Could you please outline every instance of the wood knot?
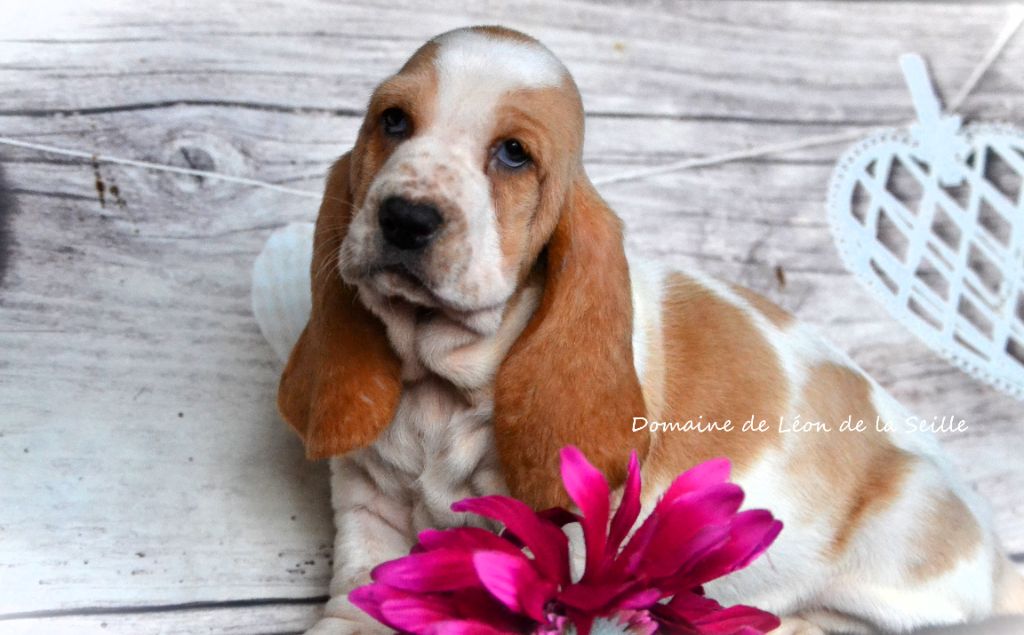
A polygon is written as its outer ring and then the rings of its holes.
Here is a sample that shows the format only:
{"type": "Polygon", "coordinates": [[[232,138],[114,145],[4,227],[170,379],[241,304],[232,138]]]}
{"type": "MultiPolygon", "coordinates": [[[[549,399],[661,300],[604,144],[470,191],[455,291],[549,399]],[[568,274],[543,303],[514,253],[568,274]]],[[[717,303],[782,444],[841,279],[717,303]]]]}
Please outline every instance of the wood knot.
{"type": "MultiPolygon", "coordinates": [[[[205,172],[214,172],[231,175],[247,176],[251,173],[244,155],[227,140],[205,132],[187,131],[178,131],[165,146],[165,162],[176,167],[205,172]]],[[[227,184],[222,181],[202,175],[167,174],[167,178],[172,180],[177,189],[190,193],[227,184]]]]}

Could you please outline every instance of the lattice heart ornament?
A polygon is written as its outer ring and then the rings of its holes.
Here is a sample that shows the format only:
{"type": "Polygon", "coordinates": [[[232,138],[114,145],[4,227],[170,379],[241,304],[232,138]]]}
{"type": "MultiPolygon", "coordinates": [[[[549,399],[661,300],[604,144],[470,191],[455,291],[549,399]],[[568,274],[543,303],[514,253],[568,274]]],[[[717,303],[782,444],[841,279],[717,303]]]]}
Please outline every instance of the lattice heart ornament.
{"type": "Polygon", "coordinates": [[[845,263],[897,320],[933,349],[969,373],[1020,399],[1024,399],[1024,146],[1024,131],[1008,125],[973,123],[964,126],[959,115],[943,114],[922,59],[916,55],[902,56],[901,63],[919,120],[908,128],[875,133],[847,150],[838,162],[831,181],[827,206],[832,233],[845,263]]]}

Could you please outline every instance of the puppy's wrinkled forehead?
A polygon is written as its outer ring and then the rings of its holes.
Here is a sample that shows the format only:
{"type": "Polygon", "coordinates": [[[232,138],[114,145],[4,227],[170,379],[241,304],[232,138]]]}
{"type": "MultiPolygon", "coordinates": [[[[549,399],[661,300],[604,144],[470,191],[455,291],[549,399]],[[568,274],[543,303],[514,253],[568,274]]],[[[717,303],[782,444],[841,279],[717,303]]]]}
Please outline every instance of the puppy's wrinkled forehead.
{"type": "Polygon", "coordinates": [[[511,91],[526,89],[552,88],[560,86],[568,75],[566,68],[551,52],[538,42],[518,33],[502,29],[481,28],[460,30],[443,34],[433,40],[438,46],[434,63],[438,76],[438,102],[444,111],[463,109],[495,102],[503,95],[511,91]]]}
{"type": "MultiPolygon", "coordinates": [[[[453,129],[459,132],[485,134],[496,118],[501,118],[501,106],[520,106],[527,116],[529,102],[519,102],[514,97],[530,93],[548,95],[545,105],[551,110],[561,108],[566,116],[575,121],[582,111],[577,90],[567,69],[557,57],[541,43],[524,34],[500,27],[473,27],[448,32],[435,37],[414,54],[394,79],[416,78],[430,86],[416,86],[416,105],[421,123],[430,127],[453,129]]],[[[412,88],[411,84],[402,82],[398,90],[412,88]]]]}

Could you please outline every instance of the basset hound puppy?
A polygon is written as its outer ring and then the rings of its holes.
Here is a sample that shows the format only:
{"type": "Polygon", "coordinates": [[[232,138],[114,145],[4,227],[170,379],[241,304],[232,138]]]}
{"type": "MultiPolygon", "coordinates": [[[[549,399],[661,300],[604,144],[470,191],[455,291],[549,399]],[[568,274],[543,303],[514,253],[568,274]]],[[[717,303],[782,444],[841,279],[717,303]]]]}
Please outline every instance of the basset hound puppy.
{"type": "Polygon", "coordinates": [[[621,223],[589,182],[582,163],[584,114],[579,93],[567,69],[548,49],[526,35],[496,26],[448,31],[428,42],[374,91],[354,147],[331,168],[312,244],[312,309],[281,378],[278,405],[283,418],[302,436],[309,459],[330,458],[337,537],[331,599],[314,633],[372,632],[377,628],[345,599],[377,563],[407,554],[419,530],[465,524],[468,518],[449,509],[461,498],[506,492],[539,508],[569,504],[558,477],[558,449],[575,444],[614,483],[622,484],[630,451],[639,453],[648,509],[676,475],[699,462],[724,455],[733,462],[733,477],[747,492],[747,506],[769,508],[786,526],[772,549],[752,566],[706,587],[709,595],[726,604],[746,603],[783,615],[782,633],[901,631],[1024,610],[1024,583],[997,543],[985,504],[954,474],[933,437],[907,429],[907,412],[844,356],[777,307],[750,291],[690,272],[671,271],[626,256],[621,223]],[[867,430],[838,430],[846,420],[866,422],[867,430]],[[718,423],[698,433],[685,425],[699,420],[718,423]],[[806,430],[807,421],[829,425],[833,431],[806,430]]]}

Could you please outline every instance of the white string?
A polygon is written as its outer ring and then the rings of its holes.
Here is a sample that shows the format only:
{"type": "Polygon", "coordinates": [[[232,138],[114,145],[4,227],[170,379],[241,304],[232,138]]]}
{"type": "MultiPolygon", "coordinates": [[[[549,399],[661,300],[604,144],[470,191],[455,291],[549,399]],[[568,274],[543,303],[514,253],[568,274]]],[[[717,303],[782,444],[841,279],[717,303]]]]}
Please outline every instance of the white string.
{"type": "Polygon", "coordinates": [[[96,162],[110,163],[164,172],[196,176],[253,186],[291,194],[313,198],[321,198],[323,193],[292,188],[256,179],[225,174],[211,171],[180,167],[152,162],[121,158],[110,155],[88,152],[29,142],[7,137],[0,136],[0,144],[36,150],[43,152],[60,155],[85,158],[96,162]]]}
{"type": "Polygon", "coordinates": [[[960,90],[947,106],[947,111],[956,112],[968,96],[972,92],[983,76],[1003,51],[1012,38],[1024,23],[1024,4],[1016,4],[1009,7],[1006,25],[982,60],[976,67],[960,90]]]}
{"type": "MultiPolygon", "coordinates": [[[[881,127],[869,128],[865,127],[831,134],[808,137],[796,140],[771,144],[714,155],[685,159],[660,166],[641,168],[631,171],[594,179],[594,184],[601,185],[617,183],[694,168],[720,164],[733,161],[784,153],[795,150],[824,146],[856,139],[872,132],[876,132],[886,129],[881,127]]],[[[959,92],[950,103],[946,111],[955,112],[977,85],[999,56],[1024,22],[1024,4],[1011,5],[1008,15],[1008,22],[986,54],[976,66],[959,92]]]]}
{"type": "Polygon", "coordinates": [[[658,166],[641,168],[613,175],[591,179],[596,186],[622,182],[689,169],[714,165],[775,154],[779,154],[795,150],[833,144],[845,141],[851,141],[864,135],[867,128],[857,128],[841,132],[804,138],[732,151],[724,153],[690,158],[658,166]]]}
{"type": "MultiPolygon", "coordinates": [[[[785,153],[797,150],[831,145],[856,139],[880,128],[858,128],[831,134],[813,136],[698,157],[689,158],[659,166],[645,167],[593,179],[594,185],[604,185],[636,180],[652,176],[690,169],[718,165],[735,161],[785,153]]],[[[110,155],[34,143],[0,135],[0,144],[36,150],[52,154],[84,158],[97,162],[109,163],[157,171],[196,176],[257,187],[310,198],[321,198],[320,192],[292,188],[265,181],[215,172],[122,158],[110,155]]],[[[1006,24],[986,54],[974,69],[958,93],[949,103],[947,111],[956,111],[976,87],[1024,22],[1024,4],[1010,5],[1006,24]]]]}

